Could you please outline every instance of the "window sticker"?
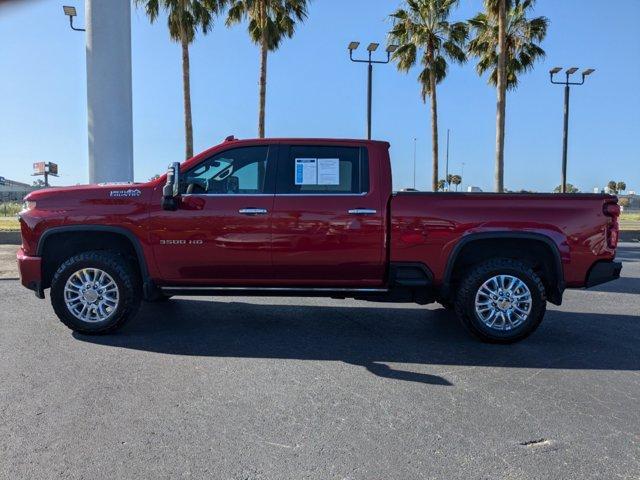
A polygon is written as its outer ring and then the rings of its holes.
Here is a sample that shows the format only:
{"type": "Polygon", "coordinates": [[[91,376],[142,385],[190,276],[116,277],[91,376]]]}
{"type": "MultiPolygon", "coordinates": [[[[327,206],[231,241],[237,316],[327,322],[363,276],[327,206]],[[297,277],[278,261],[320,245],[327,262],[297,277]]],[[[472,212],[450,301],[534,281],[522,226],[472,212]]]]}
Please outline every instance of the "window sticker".
{"type": "Polygon", "coordinates": [[[317,169],[318,159],[314,158],[295,158],[295,185],[317,185],[317,169]]]}
{"type": "Polygon", "coordinates": [[[340,185],[340,181],[339,158],[323,158],[318,160],[318,185],[340,185]]]}

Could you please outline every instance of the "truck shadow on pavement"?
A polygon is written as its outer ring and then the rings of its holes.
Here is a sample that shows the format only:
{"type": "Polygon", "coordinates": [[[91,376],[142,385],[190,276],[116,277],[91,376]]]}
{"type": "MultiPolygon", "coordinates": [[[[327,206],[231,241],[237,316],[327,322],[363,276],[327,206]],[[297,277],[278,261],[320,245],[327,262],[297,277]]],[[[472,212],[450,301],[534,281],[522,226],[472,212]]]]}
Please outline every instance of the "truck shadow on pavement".
{"type": "Polygon", "coordinates": [[[640,278],[627,278],[621,278],[617,280],[590,288],[589,291],[595,291],[611,293],[619,293],[640,294],[640,278]]]}
{"type": "Polygon", "coordinates": [[[416,370],[442,371],[438,366],[454,365],[459,366],[502,367],[555,369],[639,370],[640,317],[635,316],[549,311],[540,328],[529,338],[515,345],[495,345],[483,344],[468,335],[452,313],[443,309],[370,307],[363,303],[363,307],[317,306],[300,304],[276,305],[236,302],[207,301],[198,299],[174,299],[166,304],[145,304],[137,318],[116,334],[104,336],[73,335],[79,340],[102,345],[175,355],[341,361],[366,368],[371,373],[384,378],[446,386],[453,383],[437,374],[395,369],[386,363],[417,364],[416,370]]]}

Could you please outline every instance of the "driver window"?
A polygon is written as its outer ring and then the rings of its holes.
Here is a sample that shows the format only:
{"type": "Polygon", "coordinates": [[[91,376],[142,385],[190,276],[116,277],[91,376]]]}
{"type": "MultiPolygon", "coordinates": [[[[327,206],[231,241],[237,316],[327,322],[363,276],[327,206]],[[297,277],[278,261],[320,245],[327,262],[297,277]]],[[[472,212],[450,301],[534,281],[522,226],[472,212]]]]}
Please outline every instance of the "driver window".
{"type": "Polygon", "coordinates": [[[239,148],[228,150],[206,160],[186,173],[181,186],[182,193],[191,194],[259,194],[264,192],[268,149],[268,146],[256,146],[239,148]]]}

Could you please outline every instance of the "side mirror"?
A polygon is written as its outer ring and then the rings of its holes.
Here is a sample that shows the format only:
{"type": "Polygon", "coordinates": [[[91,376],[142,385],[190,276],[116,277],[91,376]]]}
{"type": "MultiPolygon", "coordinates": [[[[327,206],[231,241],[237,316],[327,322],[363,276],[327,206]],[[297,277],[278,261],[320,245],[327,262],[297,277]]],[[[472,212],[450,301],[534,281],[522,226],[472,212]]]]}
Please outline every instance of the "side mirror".
{"type": "Polygon", "coordinates": [[[175,162],[168,167],[166,182],[163,188],[163,192],[161,204],[164,210],[177,210],[178,206],[178,200],[180,189],[180,162],[175,162]]]}

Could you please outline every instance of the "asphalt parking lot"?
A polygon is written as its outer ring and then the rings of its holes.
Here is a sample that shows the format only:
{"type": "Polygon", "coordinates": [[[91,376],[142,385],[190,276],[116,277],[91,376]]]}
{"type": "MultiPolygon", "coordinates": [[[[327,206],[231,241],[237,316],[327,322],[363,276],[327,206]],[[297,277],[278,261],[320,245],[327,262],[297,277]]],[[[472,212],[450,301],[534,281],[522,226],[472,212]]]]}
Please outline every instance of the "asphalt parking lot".
{"type": "Polygon", "coordinates": [[[623,244],[618,253],[625,264],[622,279],[587,291],[568,291],[563,307],[552,306],[540,329],[526,341],[512,346],[483,345],[469,337],[451,314],[437,306],[396,305],[293,298],[177,298],[165,304],[145,305],[138,318],[117,334],[100,337],[74,335],[56,319],[48,301],[39,301],[14,280],[0,280],[0,477],[9,479],[198,478],[245,480],[282,479],[534,479],[640,478],[640,244],[623,244]]]}

